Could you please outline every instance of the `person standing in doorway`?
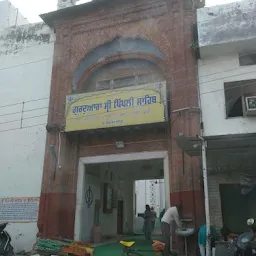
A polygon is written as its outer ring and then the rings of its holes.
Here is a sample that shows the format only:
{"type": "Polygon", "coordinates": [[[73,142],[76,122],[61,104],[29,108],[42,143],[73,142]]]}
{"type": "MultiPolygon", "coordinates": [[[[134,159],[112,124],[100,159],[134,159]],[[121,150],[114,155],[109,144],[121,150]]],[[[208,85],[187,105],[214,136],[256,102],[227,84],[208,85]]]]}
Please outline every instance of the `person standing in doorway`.
{"type": "Polygon", "coordinates": [[[155,208],[151,207],[152,218],[151,222],[152,220],[152,233],[154,231],[155,227],[155,222],[157,218],[157,214],[154,209],[155,208]]]}
{"type": "Polygon", "coordinates": [[[146,239],[151,241],[152,224],[152,213],[149,205],[146,205],[144,215],[144,220],[143,231],[145,235],[146,239]]]}
{"type": "Polygon", "coordinates": [[[177,228],[182,229],[182,224],[180,220],[178,210],[176,206],[173,206],[166,210],[161,220],[161,224],[162,234],[164,240],[165,246],[163,254],[164,256],[168,256],[170,251],[170,246],[171,230],[173,229],[174,221],[177,227],[177,228]]]}

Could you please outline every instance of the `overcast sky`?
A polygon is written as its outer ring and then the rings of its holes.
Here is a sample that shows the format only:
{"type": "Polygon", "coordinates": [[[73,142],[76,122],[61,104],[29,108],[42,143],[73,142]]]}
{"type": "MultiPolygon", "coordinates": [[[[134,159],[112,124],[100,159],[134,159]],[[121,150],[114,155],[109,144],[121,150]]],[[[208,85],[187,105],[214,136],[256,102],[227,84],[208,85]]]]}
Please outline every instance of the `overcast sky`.
{"type": "MultiPolygon", "coordinates": [[[[56,10],[57,2],[57,0],[10,0],[15,7],[19,8],[20,12],[31,22],[36,22],[40,21],[40,17],[37,15],[44,13],[56,10]]],[[[209,6],[223,4],[233,2],[239,0],[206,0],[206,5],[209,6]]],[[[88,2],[88,0],[80,0],[77,4],[88,2]]]]}

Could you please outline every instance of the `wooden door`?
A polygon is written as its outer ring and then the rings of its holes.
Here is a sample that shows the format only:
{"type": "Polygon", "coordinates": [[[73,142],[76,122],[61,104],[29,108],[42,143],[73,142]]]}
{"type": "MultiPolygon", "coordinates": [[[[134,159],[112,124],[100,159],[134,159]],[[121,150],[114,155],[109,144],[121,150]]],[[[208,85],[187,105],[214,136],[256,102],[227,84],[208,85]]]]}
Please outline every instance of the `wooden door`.
{"type": "Polygon", "coordinates": [[[121,201],[119,200],[117,204],[117,234],[123,234],[123,218],[124,212],[123,201],[121,201]]]}

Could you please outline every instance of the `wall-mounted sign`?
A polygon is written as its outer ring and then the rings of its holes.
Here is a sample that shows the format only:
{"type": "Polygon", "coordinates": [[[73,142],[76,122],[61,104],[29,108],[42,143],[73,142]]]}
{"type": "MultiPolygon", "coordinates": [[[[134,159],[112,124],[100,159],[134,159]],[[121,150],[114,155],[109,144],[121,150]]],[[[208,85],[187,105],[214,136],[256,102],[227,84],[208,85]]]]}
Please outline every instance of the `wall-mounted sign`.
{"type": "Polygon", "coordinates": [[[92,192],[90,185],[89,188],[86,190],[85,195],[85,201],[88,208],[90,208],[91,204],[92,206],[93,200],[93,190],[92,192]]]}
{"type": "Polygon", "coordinates": [[[86,130],[104,128],[135,125],[164,122],[166,119],[166,86],[164,81],[163,83],[150,84],[138,86],[122,88],[122,89],[100,92],[71,95],[67,96],[66,101],[66,124],[65,131],[71,131],[86,130]]]}
{"type": "Polygon", "coordinates": [[[0,221],[2,222],[6,221],[7,222],[36,222],[38,217],[39,199],[39,197],[13,197],[9,198],[0,198],[0,221]]]}

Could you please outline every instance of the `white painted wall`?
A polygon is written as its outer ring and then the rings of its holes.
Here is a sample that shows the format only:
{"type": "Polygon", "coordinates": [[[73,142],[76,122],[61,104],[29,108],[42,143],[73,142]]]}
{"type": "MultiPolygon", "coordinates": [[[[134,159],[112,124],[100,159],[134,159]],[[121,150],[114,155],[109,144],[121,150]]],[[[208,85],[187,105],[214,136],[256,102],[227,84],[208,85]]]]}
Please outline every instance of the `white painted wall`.
{"type": "MultiPolygon", "coordinates": [[[[26,25],[21,27],[5,29],[0,32],[0,143],[1,147],[0,162],[0,171],[1,175],[0,184],[0,197],[39,197],[40,195],[46,135],[45,125],[47,121],[48,105],[50,89],[54,37],[49,28],[41,24],[36,24],[32,25],[26,25]],[[26,102],[24,108],[23,120],[21,129],[21,120],[22,102],[26,102]],[[42,35],[49,35],[49,41],[44,41],[39,37],[42,35]],[[16,40],[22,31],[22,40],[16,40]],[[37,99],[42,99],[44,100],[34,101],[37,99]]],[[[31,249],[36,240],[37,228],[37,223],[10,223],[8,230],[13,238],[12,242],[16,251],[27,250],[31,249]]]]}
{"type": "MultiPolygon", "coordinates": [[[[77,197],[76,206],[75,233],[75,240],[83,241],[88,242],[92,240],[92,233],[91,233],[94,223],[95,204],[95,200],[100,199],[100,203],[101,205],[99,218],[101,235],[104,236],[116,236],[117,230],[117,209],[115,208],[112,213],[107,214],[103,213],[104,183],[107,180],[104,180],[105,176],[105,165],[96,165],[86,166],[80,163],[78,173],[77,197]],[[90,185],[93,192],[94,198],[93,204],[89,209],[86,203],[85,196],[85,192],[90,185]],[[94,172],[94,176],[90,174],[94,172]]],[[[113,188],[118,191],[118,200],[128,201],[130,200],[132,202],[129,197],[130,182],[128,188],[128,196],[127,193],[127,185],[123,187],[118,188],[118,184],[115,180],[113,183],[113,188]]],[[[127,208],[129,212],[130,206],[128,207],[124,205],[124,213],[127,208]]],[[[125,222],[126,214],[124,214],[124,224],[125,222]]]]}
{"type": "Polygon", "coordinates": [[[235,134],[252,133],[256,133],[256,117],[242,117],[226,118],[225,101],[224,86],[224,82],[228,82],[251,79],[256,79],[256,65],[248,66],[239,66],[238,54],[231,54],[206,58],[199,60],[199,83],[201,102],[202,113],[205,132],[205,136],[216,135],[235,134]]]}
{"type": "Polygon", "coordinates": [[[221,52],[224,54],[238,49],[242,50],[245,43],[247,47],[252,47],[255,51],[256,27],[256,19],[255,21],[256,13],[256,2],[253,0],[244,0],[242,1],[236,2],[197,9],[198,44],[199,43],[201,56],[211,55],[214,56],[221,52]]]}
{"type": "Polygon", "coordinates": [[[27,19],[20,13],[18,9],[13,6],[10,1],[6,0],[0,1],[0,28],[5,28],[17,25],[23,25],[28,23],[27,19]]]}
{"type": "Polygon", "coordinates": [[[138,218],[138,213],[143,213],[145,210],[145,205],[148,204],[151,206],[153,206],[158,216],[159,216],[160,212],[165,208],[165,194],[164,179],[160,179],[152,181],[156,182],[155,181],[158,183],[153,185],[155,186],[156,203],[153,205],[153,203],[151,202],[150,193],[151,180],[140,180],[135,182],[135,185],[136,189],[135,189],[137,197],[136,206],[135,227],[136,232],[137,230],[142,230],[143,222],[144,222],[143,218],[139,217],[138,218]]]}
{"type": "Polygon", "coordinates": [[[155,187],[154,192],[155,190],[156,201],[154,205],[151,201],[150,194],[150,192],[151,180],[139,180],[135,182],[136,192],[137,197],[136,208],[136,214],[139,213],[143,213],[145,210],[145,205],[148,204],[154,207],[158,215],[162,210],[165,206],[164,207],[165,202],[164,183],[164,182],[163,178],[159,180],[153,180],[154,182],[158,182],[153,186],[155,187]]]}
{"type": "MultiPolygon", "coordinates": [[[[104,174],[107,169],[110,170],[113,166],[113,169],[120,171],[121,169],[119,165],[121,162],[125,162],[127,167],[128,161],[145,160],[149,161],[155,159],[164,159],[164,172],[165,180],[169,180],[169,173],[168,156],[166,151],[158,151],[156,152],[146,152],[123,154],[118,154],[118,162],[116,162],[117,158],[117,154],[111,155],[103,155],[91,157],[83,157],[79,159],[77,186],[76,209],[75,223],[74,238],[76,240],[81,240],[84,232],[81,228],[83,221],[83,204],[84,198],[83,193],[85,181],[85,165],[89,165],[98,164],[102,163],[101,174],[101,181],[103,181],[104,174]],[[115,169],[112,164],[112,163],[115,163],[115,169]]],[[[124,232],[129,232],[133,231],[134,225],[134,221],[135,209],[134,200],[130,199],[135,197],[134,196],[135,191],[134,180],[127,179],[127,177],[134,177],[126,175],[126,179],[121,178],[121,175],[117,178],[124,181],[123,185],[119,187],[118,199],[124,201],[124,232]]],[[[114,210],[112,214],[102,214],[101,219],[101,228],[102,234],[111,235],[115,235],[117,230],[116,210],[114,210]]],[[[164,187],[164,200],[167,207],[170,205],[170,199],[169,184],[164,187]]],[[[101,199],[102,197],[102,190],[101,192],[101,199]]]]}
{"type": "Polygon", "coordinates": [[[83,230],[82,235],[82,241],[91,241],[91,231],[94,225],[95,204],[95,200],[101,199],[100,198],[101,189],[100,186],[100,178],[98,177],[86,174],[85,177],[85,184],[84,188],[83,193],[84,200],[82,206],[82,213],[83,217],[82,220],[82,224],[81,226],[83,230]],[[85,196],[85,192],[89,187],[90,185],[93,195],[93,202],[91,206],[89,208],[87,204],[86,205],[85,196]]]}
{"type": "Polygon", "coordinates": [[[76,5],[77,0],[58,0],[57,7],[58,9],[62,9],[74,6],[76,5]]]}

